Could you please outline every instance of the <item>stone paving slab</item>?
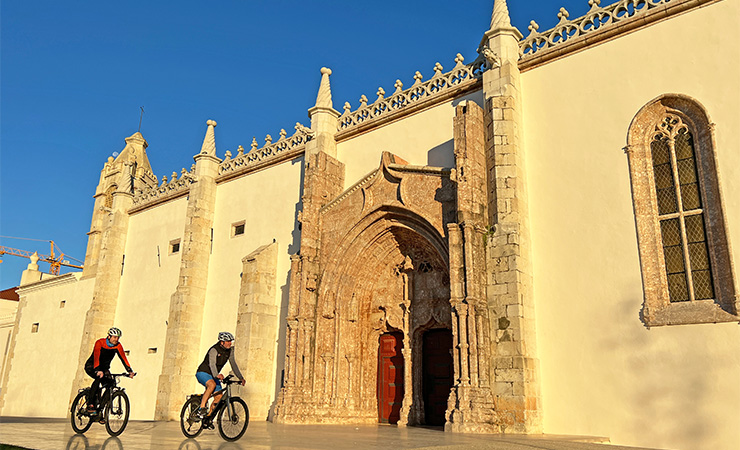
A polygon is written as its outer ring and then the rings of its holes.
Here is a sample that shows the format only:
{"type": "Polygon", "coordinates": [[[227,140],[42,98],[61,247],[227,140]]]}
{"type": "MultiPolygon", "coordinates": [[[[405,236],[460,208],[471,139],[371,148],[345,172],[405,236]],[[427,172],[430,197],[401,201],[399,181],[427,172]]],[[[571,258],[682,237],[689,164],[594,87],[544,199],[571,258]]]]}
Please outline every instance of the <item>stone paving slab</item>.
{"type": "Polygon", "coordinates": [[[111,438],[106,432],[104,426],[95,423],[85,435],[76,435],[67,420],[57,419],[0,418],[0,443],[9,444],[36,450],[139,450],[162,449],[197,450],[282,449],[286,450],[323,449],[350,449],[355,450],[380,449],[489,450],[595,450],[638,449],[634,447],[622,447],[602,444],[605,439],[573,436],[540,435],[534,436],[508,435],[479,435],[443,433],[441,428],[399,427],[388,425],[366,426],[340,425],[281,425],[263,421],[250,423],[246,433],[239,441],[231,443],[223,440],[216,430],[206,430],[196,439],[187,439],[182,435],[178,422],[131,421],[121,437],[111,438]]]}

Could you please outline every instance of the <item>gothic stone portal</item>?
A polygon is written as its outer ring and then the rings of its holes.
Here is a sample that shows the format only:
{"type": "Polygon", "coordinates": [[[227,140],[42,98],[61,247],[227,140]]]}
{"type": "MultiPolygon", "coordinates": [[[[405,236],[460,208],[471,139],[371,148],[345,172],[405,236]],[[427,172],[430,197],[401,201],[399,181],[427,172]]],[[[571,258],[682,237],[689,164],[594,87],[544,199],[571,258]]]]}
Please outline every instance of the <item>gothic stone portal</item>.
{"type": "MultiPolygon", "coordinates": [[[[386,153],[380,168],[321,209],[321,234],[318,258],[313,260],[303,253],[293,258],[291,298],[289,304],[285,386],[278,397],[275,421],[292,423],[376,423],[380,420],[397,421],[401,425],[426,423],[423,389],[423,346],[425,333],[431,330],[452,330],[449,275],[449,255],[446,236],[446,217],[454,217],[454,190],[448,174],[440,170],[407,169],[398,159],[386,153]],[[387,370],[392,365],[403,372],[393,377],[393,388],[403,392],[399,406],[382,373],[384,355],[380,348],[387,336],[397,339],[388,355],[387,370]],[[394,397],[387,406],[379,406],[379,397],[394,397]]],[[[439,399],[433,396],[435,421],[445,420],[444,406],[440,418],[439,399]]]]}

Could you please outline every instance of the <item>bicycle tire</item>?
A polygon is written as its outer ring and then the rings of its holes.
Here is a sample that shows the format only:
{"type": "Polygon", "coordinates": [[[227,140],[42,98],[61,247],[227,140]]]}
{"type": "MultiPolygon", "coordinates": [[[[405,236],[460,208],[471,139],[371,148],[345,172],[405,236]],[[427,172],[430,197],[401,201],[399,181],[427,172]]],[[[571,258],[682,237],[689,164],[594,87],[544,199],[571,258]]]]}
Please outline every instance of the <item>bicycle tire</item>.
{"type": "Polygon", "coordinates": [[[130,410],[130,403],[125,391],[118,390],[113,392],[105,408],[105,428],[109,435],[113,437],[120,435],[125,429],[129,420],[130,410]],[[112,425],[114,422],[116,425],[112,425]]]}
{"type": "Polygon", "coordinates": [[[203,430],[203,425],[202,421],[193,422],[192,417],[193,415],[200,407],[201,396],[193,396],[184,403],[180,415],[180,425],[182,433],[188,438],[196,438],[203,430]]]}
{"type": "Polygon", "coordinates": [[[229,417],[229,410],[228,405],[224,405],[218,413],[218,430],[223,439],[230,442],[235,441],[242,437],[248,427],[249,421],[249,411],[245,402],[241,398],[233,397],[230,400],[233,412],[233,416],[229,417]],[[233,428],[236,434],[231,433],[233,428]]]}
{"type": "Polygon", "coordinates": [[[92,426],[92,417],[84,413],[87,406],[87,391],[81,391],[75,398],[72,405],[70,419],[72,427],[76,434],[83,434],[92,426]]]}

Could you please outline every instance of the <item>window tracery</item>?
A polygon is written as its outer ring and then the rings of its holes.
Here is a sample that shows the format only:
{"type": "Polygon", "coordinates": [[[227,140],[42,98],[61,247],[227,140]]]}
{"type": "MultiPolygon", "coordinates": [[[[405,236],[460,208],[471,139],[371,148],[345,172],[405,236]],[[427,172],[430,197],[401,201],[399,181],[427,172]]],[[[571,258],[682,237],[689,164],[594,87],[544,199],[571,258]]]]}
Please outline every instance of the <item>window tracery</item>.
{"type": "Polygon", "coordinates": [[[737,291],[731,262],[715,158],[713,127],[703,107],[694,100],[682,95],[661,96],[641,109],[630,126],[627,151],[629,162],[644,294],[642,317],[647,326],[738,321],[737,291]]]}

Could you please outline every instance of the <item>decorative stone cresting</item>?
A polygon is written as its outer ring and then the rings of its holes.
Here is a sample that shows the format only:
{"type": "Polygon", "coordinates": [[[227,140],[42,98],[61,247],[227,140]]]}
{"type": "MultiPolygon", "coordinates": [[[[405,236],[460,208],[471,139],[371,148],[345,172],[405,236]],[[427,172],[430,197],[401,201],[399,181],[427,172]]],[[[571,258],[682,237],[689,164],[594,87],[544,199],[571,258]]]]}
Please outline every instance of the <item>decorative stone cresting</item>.
{"type": "Polygon", "coordinates": [[[309,141],[313,138],[314,133],[308,128],[297,122],[295,126],[295,132],[291,137],[287,137],[285,130],[281,130],[280,137],[276,142],[272,142],[272,137],[267,135],[265,145],[258,150],[256,140],[253,140],[251,151],[244,153],[243,147],[239,147],[237,155],[232,159],[228,152],[219,167],[219,175],[231,172],[235,172],[250,166],[267,161],[284,153],[305,145],[309,141]]]}
{"type": "Polygon", "coordinates": [[[521,61],[526,60],[538,53],[564,43],[578,37],[624,21],[642,16],[655,9],[678,0],[621,0],[604,7],[600,7],[601,0],[589,0],[590,10],[583,16],[570,20],[568,11],[564,8],[560,8],[558,15],[559,23],[551,29],[543,32],[538,31],[539,26],[535,21],[531,21],[529,26],[530,34],[520,42],[521,61]]]}
{"type": "Polygon", "coordinates": [[[432,97],[440,95],[452,89],[478,80],[489,67],[488,61],[480,56],[470,64],[464,65],[462,55],[458,53],[455,59],[456,65],[448,73],[442,73],[443,67],[439,62],[434,65],[434,75],[427,82],[422,82],[423,76],[417,71],[414,76],[415,82],[410,88],[403,90],[403,84],[399,79],[394,83],[395,91],[389,97],[385,98],[385,91],[382,87],[378,89],[377,98],[373,103],[368,104],[366,95],[360,97],[360,105],[354,113],[347,101],[344,106],[344,113],[339,117],[338,131],[342,132],[353,129],[368,122],[388,115],[393,112],[410,106],[432,97]]]}
{"type": "Polygon", "coordinates": [[[134,208],[138,209],[160,201],[166,199],[177,196],[185,192],[190,190],[190,185],[196,181],[193,165],[189,171],[183,168],[179,177],[176,172],[173,172],[170,178],[163,176],[162,181],[160,185],[146,191],[140,190],[136,193],[133,202],[134,208]]]}

